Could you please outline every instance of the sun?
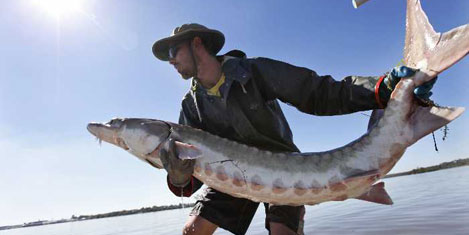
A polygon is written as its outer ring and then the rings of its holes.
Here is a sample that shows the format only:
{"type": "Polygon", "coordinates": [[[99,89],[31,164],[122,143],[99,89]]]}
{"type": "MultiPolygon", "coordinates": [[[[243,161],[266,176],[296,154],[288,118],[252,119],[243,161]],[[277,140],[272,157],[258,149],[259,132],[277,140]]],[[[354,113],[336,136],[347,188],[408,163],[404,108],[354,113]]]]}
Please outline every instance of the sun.
{"type": "Polygon", "coordinates": [[[59,18],[73,14],[82,11],[83,5],[83,0],[32,0],[32,3],[40,8],[41,8],[46,11],[49,15],[59,18]]]}

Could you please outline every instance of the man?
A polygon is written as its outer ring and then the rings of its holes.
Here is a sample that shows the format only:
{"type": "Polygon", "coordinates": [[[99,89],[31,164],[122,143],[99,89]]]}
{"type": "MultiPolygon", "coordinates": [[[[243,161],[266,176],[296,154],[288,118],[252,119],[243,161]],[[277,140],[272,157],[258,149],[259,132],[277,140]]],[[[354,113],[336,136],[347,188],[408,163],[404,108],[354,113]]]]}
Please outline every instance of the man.
{"type": "MultiPolygon", "coordinates": [[[[246,59],[244,52],[234,50],[222,56],[216,56],[224,44],[224,35],[220,32],[198,24],[185,24],[174,29],[172,36],[156,41],[153,47],[153,53],[158,59],[169,62],[185,80],[193,77],[191,89],[183,99],[179,123],[201,129],[216,135],[259,148],[274,151],[300,151],[293,142],[291,131],[277,100],[291,104],[303,112],[316,115],[336,115],[381,108],[385,106],[394,87],[401,77],[410,76],[415,72],[405,67],[394,70],[387,76],[379,77],[366,77],[350,76],[341,81],[335,81],[329,76],[320,76],[312,70],[265,58],[246,59]]],[[[225,194],[208,187],[202,199],[198,200],[183,230],[183,234],[212,234],[218,226],[235,234],[245,234],[259,203],[225,194]]],[[[179,160],[174,145],[174,140],[170,140],[159,153],[165,168],[168,172],[168,186],[175,195],[188,197],[203,184],[192,176],[194,163],[189,160],[179,160]]],[[[302,234],[304,207],[278,206],[265,204],[266,216],[266,228],[273,234],[302,234]]],[[[426,91],[421,94],[427,94],[431,86],[426,91]]]]}

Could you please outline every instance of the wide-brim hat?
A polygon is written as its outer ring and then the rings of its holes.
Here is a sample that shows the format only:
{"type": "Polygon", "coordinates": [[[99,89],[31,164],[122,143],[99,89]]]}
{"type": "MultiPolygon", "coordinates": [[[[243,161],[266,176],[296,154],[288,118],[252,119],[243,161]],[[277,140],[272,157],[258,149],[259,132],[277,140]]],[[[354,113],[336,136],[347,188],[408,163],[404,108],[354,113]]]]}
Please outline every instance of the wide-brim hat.
{"type": "Polygon", "coordinates": [[[184,24],[179,27],[175,28],[170,36],[159,40],[154,43],[152,49],[154,56],[163,61],[169,61],[169,48],[173,45],[184,40],[191,39],[196,36],[199,36],[205,43],[209,44],[208,47],[215,54],[219,52],[223,46],[225,41],[225,37],[220,31],[211,29],[199,24],[192,23],[190,24],[184,24]]]}

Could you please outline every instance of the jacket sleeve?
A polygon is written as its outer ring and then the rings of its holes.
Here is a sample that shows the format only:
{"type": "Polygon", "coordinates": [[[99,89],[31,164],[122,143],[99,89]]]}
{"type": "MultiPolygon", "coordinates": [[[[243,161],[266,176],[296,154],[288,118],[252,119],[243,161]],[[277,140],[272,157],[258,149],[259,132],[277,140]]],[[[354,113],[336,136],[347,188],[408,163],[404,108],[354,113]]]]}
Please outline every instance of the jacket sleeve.
{"type": "MultiPolygon", "coordinates": [[[[167,181],[168,187],[173,194],[179,197],[189,197],[203,185],[203,183],[194,177],[192,175],[190,183],[183,188],[182,188],[172,185],[169,179],[169,176],[167,176],[167,181]]],[[[194,127],[198,128],[197,127],[197,126],[187,114],[186,116],[185,107],[186,109],[185,104],[183,100],[183,106],[181,110],[179,120],[179,124],[194,127]]]]}
{"type": "Polygon", "coordinates": [[[294,106],[303,112],[316,115],[334,115],[345,114],[359,111],[375,109],[379,108],[375,98],[375,86],[379,78],[373,77],[349,76],[340,81],[336,81],[329,75],[323,76],[319,76],[316,72],[306,68],[298,67],[283,62],[265,58],[256,58],[250,60],[253,77],[266,100],[277,99],[294,106]]]}
{"type": "Polygon", "coordinates": [[[169,176],[167,176],[167,181],[168,187],[172,193],[176,196],[181,197],[189,197],[200,188],[203,184],[203,183],[194,177],[192,176],[190,183],[183,188],[172,185],[169,179],[169,176]]]}

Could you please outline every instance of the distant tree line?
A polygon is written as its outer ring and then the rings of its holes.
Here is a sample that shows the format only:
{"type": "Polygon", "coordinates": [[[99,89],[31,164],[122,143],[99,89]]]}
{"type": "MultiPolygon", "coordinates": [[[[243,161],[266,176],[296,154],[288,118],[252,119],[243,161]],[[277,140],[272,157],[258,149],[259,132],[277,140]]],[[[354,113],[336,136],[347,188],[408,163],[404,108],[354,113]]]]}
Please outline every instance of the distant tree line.
{"type": "Polygon", "coordinates": [[[173,205],[157,206],[147,207],[143,207],[139,209],[125,210],[111,212],[93,215],[82,215],[76,216],[74,215],[70,218],[73,220],[83,220],[94,219],[111,217],[129,215],[141,213],[146,213],[160,211],[176,209],[179,209],[185,207],[191,207],[195,204],[193,203],[189,203],[185,204],[179,203],[181,204],[173,205]]]}
{"type": "Polygon", "coordinates": [[[418,174],[423,173],[435,171],[445,169],[463,166],[469,165],[469,158],[465,158],[467,159],[460,159],[449,162],[444,162],[438,165],[426,167],[421,167],[414,169],[410,171],[402,172],[401,173],[389,174],[382,178],[388,178],[406,175],[418,174]]]}

